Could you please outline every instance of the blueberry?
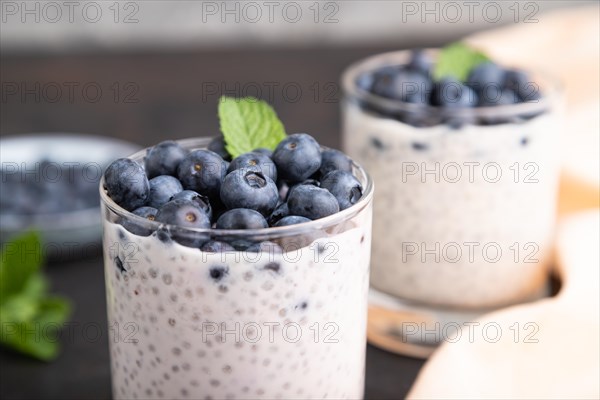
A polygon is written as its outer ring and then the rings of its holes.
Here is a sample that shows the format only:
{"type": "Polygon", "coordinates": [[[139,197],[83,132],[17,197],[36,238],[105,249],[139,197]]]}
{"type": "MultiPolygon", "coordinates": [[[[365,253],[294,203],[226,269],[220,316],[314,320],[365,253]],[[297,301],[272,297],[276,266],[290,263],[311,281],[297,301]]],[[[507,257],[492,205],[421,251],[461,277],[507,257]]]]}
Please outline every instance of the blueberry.
{"type": "Polygon", "coordinates": [[[275,182],[261,172],[257,166],[250,168],[237,169],[227,175],[221,187],[221,199],[227,208],[231,209],[238,208],[246,208],[255,210],[266,216],[270,214],[276,207],[279,199],[279,194],[275,182]]]}
{"type": "Polygon", "coordinates": [[[493,62],[484,62],[472,69],[467,79],[467,84],[478,92],[480,92],[489,86],[494,86],[501,88],[503,85],[505,78],[505,70],[493,62]]]}
{"type": "Polygon", "coordinates": [[[456,80],[451,78],[444,78],[435,85],[434,92],[432,96],[432,105],[450,108],[475,107],[478,102],[478,97],[474,90],[467,86],[462,84],[456,80]]]}
{"type": "Polygon", "coordinates": [[[170,200],[182,199],[189,200],[195,202],[208,216],[211,220],[213,214],[211,204],[208,197],[202,195],[194,191],[190,190],[184,190],[172,196],[170,200]]]}
{"type": "Polygon", "coordinates": [[[122,158],[111,163],[105,172],[104,178],[105,187],[109,196],[114,201],[122,207],[129,211],[144,206],[149,196],[149,183],[143,168],[136,162],[130,159],[122,158]]]}
{"type": "Polygon", "coordinates": [[[227,243],[220,241],[211,241],[204,243],[199,249],[205,252],[216,253],[231,252],[235,251],[234,247],[227,243]]]}
{"type": "Polygon", "coordinates": [[[410,59],[407,65],[407,68],[412,70],[421,72],[422,74],[429,75],[433,64],[431,57],[422,49],[415,49],[410,52],[410,59]]]}
{"type": "Polygon", "coordinates": [[[373,94],[385,97],[391,98],[391,88],[397,74],[400,73],[400,66],[386,66],[374,71],[373,77],[373,81],[370,89],[373,94]]]}
{"type": "Polygon", "coordinates": [[[265,219],[260,213],[254,210],[241,208],[237,208],[228,211],[222,214],[217,221],[216,226],[217,229],[259,229],[268,227],[267,221],[265,219]]]}
{"type": "Polygon", "coordinates": [[[285,203],[282,203],[278,206],[276,208],[271,214],[268,218],[268,222],[270,226],[271,226],[275,225],[278,221],[285,217],[289,216],[289,209],[287,203],[283,202],[285,203]]]}
{"type": "MultiPolygon", "coordinates": [[[[126,219],[121,220],[121,224],[125,229],[134,234],[140,236],[148,236],[152,233],[153,229],[147,226],[144,226],[137,222],[126,219]]],[[[158,212],[156,208],[144,206],[134,210],[132,213],[136,215],[146,219],[150,221],[154,221],[158,212]]]]}
{"type": "Polygon", "coordinates": [[[288,206],[291,214],[305,217],[313,220],[325,217],[337,213],[339,210],[338,200],[327,190],[310,185],[301,185],[289,193],[288,206]]]}
{"type": "Polygon", "coordinates": [[[479,98],[479,106],[487,107],[491,106],[495,106],[508,105],[513,104],[519,101],[519,99],[516,93],[510,89],[504,88],[505,89],[500,88],[500,89],[490,87],[482,92],[479,98]]]}
{"type": "Polygon", "coordinates": [[[167,175],[160,175],[149,180],[150,192],[148,200],[148,204],[150,207],[159,208],[170,200],[175,195],[183,190],[183,187],[177,178],[167,175]]]}
{"type": "Polygon", "coordinates": [[[283,249],[278,244],[270,241],[265,241],[253,244],[245,250],[249,252],[260,253],[267,253],[271,255],[278,254],[283,254],[283,249]]]}
{"type": "Polygon", "coordinates": [[[335,170],[341,170],[349,172],[352,172],[352,162],[350,158],[342,152],[338,150],[332,149],[328,149],[323,151],[322,152],[322,160],[321,165],[319,171],[321,176],[324,176],[328,173],[335,170]]]}
{"type": "Polygon", "coordinates": [[[373,92],[379,96],[402,101],[408,101],[422,103],[429,98],[429,93],[432,89],[432,83],[429,77],[418,71],[399,67],[394,68],[378,74],[375,82],[373,86],[373,92]],[[419,99],[425,99],[420,102],[419,99]]]}
{"type": "Polygon", "coordinates": [[[375,82],[375,77],[373,73],[368,71],[360,74],[356,79],[356,85],[361,89],[369,92],[372,90],[374,82],[375,82]]]}
{"type": "Polygon", "coordinates": [[[308,222],[312,221],[311,220],[305,217],[293,215],[290,215],[285,217],[281,219],[272,226],[278,227],[283,226],[293,225],[308,222]]]}
{"type": "Polygon", "coordinates": [[[279,273],[281,269],[281,265],[279,263],[275,262],[268,262],[268,263],[264,265],[263,270],[270,271],[275,273],[279,273]]]}
{"type": "Polygon", "coordinates": [[[515,69],[506,71],[504,83],[505,87],[517,93],[520,101],[535,101],[541,99],[541,94],[539,90],[539,86],[534,82],[533,83],[526,72],[519,70],[513,70],[515,69]]]}
{"type": "Polygon", "coordinates": [[[318,170],[321,164],[321,153],[319,145],[313,137],[307,134],[302,133],[300,134],[292,134],[280,142],[273,154],[273,160],[277,166],[278,172],[281,178],[289,182],[299,182],[308,178],[318,170]]]}
{"type": "Polygon", "coordinates": [[[207,149],[219,155],[220,156],[225,160],[230,160],[231,158],[227,150],[226,151],[226,146],[224,138],[222,135],[221,135],[212,139],[209,143],[207,147],[207,149]]]}
{"type": "Polygon", "coordinates": [[[161,175],[175,175],[179,164],[187,154],[187,151],[176,142],[169,140],[160,143],[148,150],[145,159],[145,167],[148,178],[152,178],[161,175]]]}
{"type": "Polygon", "coordinates": [[[120,273],[124,273],[127,272],[127,269],[125,268],[123,263],[121,259],[118,256],[114,258],[114,261],[117,268],[120,273]]]}
{"type": "Polygon", "coordinates": [[[382,151],[387,150],[387,146],[379,139],[375,137],[371,137],[370,141],[372,146],[379,151],[382,151]]]}
{"type": "Polygon", "coordinates": [[[307,179],[290,187],[287,194],[286,200],[287,200],[294,189],[303,185],[309,185],[317,187],[320,187],[321,184],[319,180],[313,179],[307,179]]]}
{"type": "Polygon", "coordinates": [[[227,276],[229,272],[229,268],[226,266],[214,266],[210,268],[209,273],[210,277],[215,281],[218,282],[220,281],[227,276]]]}
{"type": "Polygon", "coordinates": [[[337,170],[339,171],[332,171],[323,178],[321,182],[321,187],[330,191],[337,200],[341,211],[357,203],[362,196],[362,186],[358,180],[349,172],[337,170]]]}
{"type": "Polygon", "coordinates": [[[429,147],[429,145],[425,143],[419,142],[412,142],[411,145],[412,148],[417,151],[426,151],[429,147]]]}
{"type": "Polygon", "coordinates": [[[277,169],[274,163],[271,158],[263,154],[255,152],[249,152],[241,155],[232,160],[230,164],[228,169],[228,173],[242,168],[253,167],[258,167],[262,171],[264,175],[270,177],[273,181],[277,181],[277,169]]]}
{"type": "Polygon", "coordinates": [[[154,221],[158,212],[159,211],[155,208],[147,206],[143,206],[131,212],[136,215],[147,219],[151,221],[154,221]]]}
{"type": "Polygon", "coordinates": [[[432,90],[433,83],[431,81],[428,77],[419,72],[410,70],[404,70],[394,76],[389,96],[394,99],[414,103],[419,103],[426,104],[429,98],[429,94],[432,90]]]}
{"type": "Polygon", "coordinates": [[[178,177],[185,189],[193,190],[210,198],[215,198],[219,196],[220,188],[227,171],[227,162],[220,157],[217,153],[207,150],[197,150],[188,154],[181,162],[178,167],[177,172],[178,177]]]}
{"type": "Polygon", "coordinates": [[[208,235],[203,233],[197,233],[178,229],[178,227],[201,229],[208,229],[212,226],[210,220],[205,212],[192,201],[183,199],[179,199],[170,201],[161,207],[156,216],[156,221],[177,226],[169,228],[170,236],[176,241],[185,246],[197,248],[203,243],[208,240],[208,235]]]}
{"type": "Polygon", "coordinates": [[[258,148],[251,151],[254,153],[258,153],[264,155],[268,157],[272,157],[273,151],[269,149],[265,148],[258,148]]]}
{"type": "Polygon", "coordinates": [[[156,217],[156,221],[181,227],[204,229],[210,228],[210,221],[206,213],[193,201],[182,199],[176,199],[164,204],[158,211],[156,217]]]}

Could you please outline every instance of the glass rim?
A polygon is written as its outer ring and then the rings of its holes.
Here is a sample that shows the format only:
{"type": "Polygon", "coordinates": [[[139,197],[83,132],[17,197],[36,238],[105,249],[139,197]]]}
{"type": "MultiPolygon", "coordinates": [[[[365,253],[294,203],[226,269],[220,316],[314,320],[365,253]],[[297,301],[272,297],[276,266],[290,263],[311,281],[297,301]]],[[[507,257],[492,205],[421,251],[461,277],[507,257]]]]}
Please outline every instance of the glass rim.
{"type": "MultiPolygon", "coordinates": [[[[353,165],[364,177],[363,194],[358,202],[347,208],[329,216],[308,222],[278,227],[271,227],[256,229],[240,229],[192,228],[152,221],[136,215],[120,206],[110,198],[104,189],[104,176],[100,179],[99,188],[101,205],[105,206],[118,216],[135,222],[141,226],[152,227],[158,229],[162,227],[175,228],[178,233],[187,232],[194,234],[208,234],[212,237],[236,237],[249,236],[272,237],[281,237],[298,235],[313,231],[329,228],[351,219],[365,209],[372,202],[374,190],[374,183],[372,178],[360,164],[352,160],[353,165]]],[[[207,145],[215,137],[198,137],[174,140],[187,149],[206,149],[207,145]]],[[[126,157],[138,162],[145,156],[148,147],[126,157]]],[[[106,220],[106,216],[102,215],[102,221],[106,220]]]]}
{"type": "MultiPolygon", "coordinates": [[[[452,116],[481,117],[519,116],[524,114],[541,112],[547,110],[559,96],[562,91],[559,81],[543,71],[525,70],[530,74],[541,79],[541,83],[532,78],[531,82],[538,84],[543,95],[538,101],[534,101],[497,106],[475,107],[466,107],[462,108],[456,107],[447,108],[436,106],[411,103],[400,100],[386,98],[372,93],[357,86],[357,78],[362,73],[387,66],[404,65],[408,60],[411,49],[380,53],[366,57],[354,62],[343,71],[341,79],[342,90],[345,97],[350,97],[378,107],[383,110],[393,112],[408,112],[434,114],[452,116]]],[[[423,49],[428,55],[435,56],[440,50],[436,48],[423,49]]]]}

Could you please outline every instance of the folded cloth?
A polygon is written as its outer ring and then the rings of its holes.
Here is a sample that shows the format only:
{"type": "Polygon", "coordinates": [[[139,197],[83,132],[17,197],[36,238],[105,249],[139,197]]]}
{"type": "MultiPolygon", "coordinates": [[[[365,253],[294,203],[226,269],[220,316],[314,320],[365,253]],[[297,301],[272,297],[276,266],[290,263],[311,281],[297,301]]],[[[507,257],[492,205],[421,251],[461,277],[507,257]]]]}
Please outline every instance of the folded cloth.
{"type": "Polygon", "coordinates": [[[478,320],[479,325],[471,338],[465,331],[456,343],[447,342],[438,349],[425,365],[409,394],[408,398],[443,398],[447,399],[490,398],[600,399],[600,309],[599,304],[600,282],[600,256],[599,252],[600,234],[600,211],[588,211],[568,218],[559,225],[557,244],[557,272],[564,284],[556,297],[491,313],[478,320]],[[491,327],[484,332],[485,325],[491,327]]]}
{"type": "Polygon", "coordinates": [[[580,7],[569,10],[559,10],[540,16],[538,24],[523,24],[477,35],[467,40],[502,64],[546,71],[560,79],[566,90],[567,109],[562,150],[563,167],[559,205],[562,219],[557,232],[557,252],[556,273],[563,284],[558,296],[536,302],[507,308],[484,316],[477,321],[471,332],[464,330],[459,340],[444,343],[427,362],[410,392],[408,398],[561,398],[600,398],[600,260],[599,253],[600,233],[600,214],[598,210],[600,195],[599,147],[600,69],[599,53],[600,43],[598,3],[591,7],[580,7]],[[584,209],[592,210],[576,214],[570,214],[584,209]]]}

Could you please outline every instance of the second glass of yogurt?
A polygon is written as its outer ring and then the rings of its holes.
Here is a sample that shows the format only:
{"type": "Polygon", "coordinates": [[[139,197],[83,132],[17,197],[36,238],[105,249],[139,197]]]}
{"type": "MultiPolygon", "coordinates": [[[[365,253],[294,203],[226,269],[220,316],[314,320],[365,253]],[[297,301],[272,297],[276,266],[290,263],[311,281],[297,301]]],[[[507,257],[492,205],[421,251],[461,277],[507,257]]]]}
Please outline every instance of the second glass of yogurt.
{"type": "MultiPolygon", "coordinates": [[[[351,207],[324,218],[297,225],[246,230],[187,229],[161,224],[138,216],[121,208],[101,189],[104,232],[104,250],[113,392],[115,398],[266,399],[307,398],[359,399],[363,397],[366,342],[366,319],[371,233],[372,180],[360,166],[353,164],[353,173],[364,188],[362,198],[351,207]],[[202,251],[198,247],[181,245],[177,242],[193,242],[199,239],[231,243],[238,241],[277,243],[284,252],[273,251],[267,246],[255,251],[202,251]]],[[[192,139],[178,142],[187,150],[206,149],[210,139],[192,139]]],[[[129,158],[141,163],[146,152],[140,151],[129,158]]]]}
{"type": "Polygon", "coordinates": [[[461,323],[485,311],[538,298],[546,292],[551,257],[559,167],[556,149],[561,119],[561,96],[554,82],[540,74],[529,74],[527,81],[531,99],[486,106],[434,106],[427,100],[410,98],[411,94],[435,97],[436,89],[411,73],[420,68],[423,75],[439,53],[435,49],[418,52],[401,51],[377,55],[361,61],[348,68],[343,77],[345,96],[343,107],[344,150],[368,169],[375,182],[373,242],[369,339],[389,349],[420,356],[428,355],[435,345],[444,340],[444,322],[461,323]],[[386,86],[372,91],[374,75],[389,73],[389,90],[400,90],[393,69],[409,69],[403,89],[405,99],[385,95],[386,86]],[[417,329],[408,337],[401,324],[408,321],[417,329]]]}

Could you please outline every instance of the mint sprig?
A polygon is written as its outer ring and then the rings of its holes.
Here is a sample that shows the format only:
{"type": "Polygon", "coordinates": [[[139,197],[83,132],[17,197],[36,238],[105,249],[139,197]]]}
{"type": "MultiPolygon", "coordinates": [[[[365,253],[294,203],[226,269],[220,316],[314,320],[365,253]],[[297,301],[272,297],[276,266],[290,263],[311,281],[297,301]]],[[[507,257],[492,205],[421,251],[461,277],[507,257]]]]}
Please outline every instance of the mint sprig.
{"type": "Polygon", "coordinates": [[[71,312],[71,306],[69,301],[61,297],[48,295],[48,283],[41,270],[44,261],[42,252],[41,242],[38,234],[34,232],[29,232],[18,237],[9,242],[4,244],[0,256],[0,344],[14,350],[41,360],[48,361],[53,359],[58,355],[59,345],[52,331],[59,328],[67,319],[71,312]]]}
{"type": "Polygon", "coordinates": [[[441,49],[433,73],[434,79],[438,81],[446,77],[452,77],[457,79],[462,82],[466,81],[470,72],[477,66],[482,63],[491,60],[482,52],[472,48],[465,44],[460,42],[456,42],[448,45],[441,49]]]}
{"type": "Polygon", "coordinates": [[[251,97],[247,97],[239,99],[223,96],[219,102],[218,112],[220,123],[220,128],[223,135],[228,153],[234,158],[257,148],[265,148],[274,150],[278,143],[286,137],[284,126],[271,106],[264,101],[251,97]]]}

